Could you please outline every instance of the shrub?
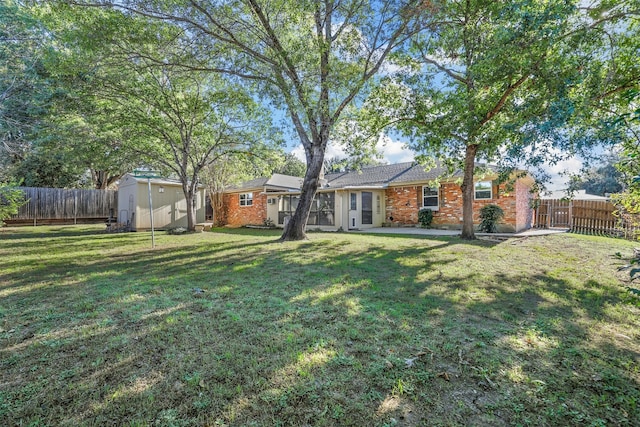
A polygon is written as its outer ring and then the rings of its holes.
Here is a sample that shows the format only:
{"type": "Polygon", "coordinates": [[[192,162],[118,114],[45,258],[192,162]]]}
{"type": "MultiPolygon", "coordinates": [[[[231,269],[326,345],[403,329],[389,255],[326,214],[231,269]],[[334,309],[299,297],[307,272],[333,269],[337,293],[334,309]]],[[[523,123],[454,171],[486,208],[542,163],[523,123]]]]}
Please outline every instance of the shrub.
{"type": "Polygon", "coordinates": [[[15,184],[8,183],[8,184],[0,182],[0,227],[4,225],[3,221],[18,213],[18,209],[28,201],[25,199],[23,191],[17,188],[15,184]]]}
{"type": "Polygon", "coordinates": [[[492,204],[488,204],[480,209],[480,217],[481,221],[478,229],[482,232],[493,233],[497,232],[497,225],[500,220],[504,217],[504,212],[498,205],[492,204]]]}
{"type": "Polygon", "coordinates": [[[421,226],[421,227],[426,228],[430,228],[433,220],[433,211],[428,208],[424,208],[419,210],[418,219],[421,226]]]}
{"type": "MultiPolygon", "coordinates": [[[[640,277],[640,249],[635,248],[633,252],[634,252],[634,256],[629,260],[628,264],[618,267],[618,271],[625,270],[629,270],[629,276],[630,282],[632,282],[640,277]]],[[[636,287],[628,286],[624,287],[632,294],[639,298],[640,298],[640,289],[636,287]]],[[[622,255],[619,251],[614,255],[619,259],[623,259],[622,255]]]]}

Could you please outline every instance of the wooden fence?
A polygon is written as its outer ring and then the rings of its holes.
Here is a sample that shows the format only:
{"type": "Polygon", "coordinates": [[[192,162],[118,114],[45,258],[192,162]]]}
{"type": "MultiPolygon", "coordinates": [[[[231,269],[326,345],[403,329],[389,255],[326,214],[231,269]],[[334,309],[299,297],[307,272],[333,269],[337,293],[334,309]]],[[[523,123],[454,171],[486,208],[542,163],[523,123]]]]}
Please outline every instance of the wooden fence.
{"type": "Polygon", "coordinates": [[[18,214],[11,217],[6,222],[13,225],[24,224],[40,225],[58,223],[71,223],[102,222],[113,216],[117,215],[117,192],[112,190],[68,189],[20,187],[28,202],[20,208],[18,214]]]}
{"type": "Polygon", "coordinates": [[[550,200],[540,200],[536,211],[534,228],[568,228],[570,232],[582,234],[592,234],[635,239],[640,235],[640,226],[631,218],[621,217],[617,212],[617,208],[610,201],[598,201],[554,199],[550,200]]]}
{"type": "Polygon", "coordinates": [[[536,210],[536,216],[535,227],[540,228],[570,228],[571,218],[571,202],[567,200],[550,200],[541,200],[536,210]]]}

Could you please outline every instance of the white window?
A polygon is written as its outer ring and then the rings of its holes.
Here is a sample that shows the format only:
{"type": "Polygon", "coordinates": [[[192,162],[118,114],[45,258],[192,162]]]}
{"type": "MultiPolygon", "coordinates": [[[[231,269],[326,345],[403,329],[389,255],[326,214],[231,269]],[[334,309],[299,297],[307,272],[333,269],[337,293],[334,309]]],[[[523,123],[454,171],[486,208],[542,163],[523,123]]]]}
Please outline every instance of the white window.
{"type": "Polygon", "coordinates": [[[253,193],[244,193],[240,194],[240,206],[252,206],[253,204],[253,193]]]}
{"type": "Polygon", "coordinates": [[[485,200],[492,199],[492,181],[481,181],[475,183],[475,199],[480,200],[485,200]]]}
{"type": "Polygon", "coordinates": [[[423,189],[423,202],[422,207],[432,209],[430,210],[437,211],[439,208],[439,193],[438,188],[428,187],[424,186],[423,189]]]}

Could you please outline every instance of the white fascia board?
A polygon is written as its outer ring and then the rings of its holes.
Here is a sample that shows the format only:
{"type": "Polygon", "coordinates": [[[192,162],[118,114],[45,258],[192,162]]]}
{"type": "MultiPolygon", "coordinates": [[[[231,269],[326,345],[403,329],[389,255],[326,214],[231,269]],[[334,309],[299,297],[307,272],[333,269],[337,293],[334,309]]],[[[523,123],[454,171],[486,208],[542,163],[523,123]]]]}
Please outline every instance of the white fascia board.
{"type": "Polygon", "coordinates": [[[347,190],[356,190],[377,189],[384,189],[388,188],[388,184],[384,184],[380,185],[374,185],[354,186],[346,186],[339,188],[335,188],[338,190],[342,189],[347,190]]]}

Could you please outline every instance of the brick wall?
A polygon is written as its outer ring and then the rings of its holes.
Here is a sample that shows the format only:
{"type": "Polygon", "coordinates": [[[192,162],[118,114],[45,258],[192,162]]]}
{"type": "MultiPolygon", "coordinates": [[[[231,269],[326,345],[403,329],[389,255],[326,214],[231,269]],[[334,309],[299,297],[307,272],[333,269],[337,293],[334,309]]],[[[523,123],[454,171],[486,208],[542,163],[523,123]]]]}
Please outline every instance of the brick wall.
{"type": "MultiPolygon", "coordinates": [[[[514,191],[506,192],[506,185],[493,186],[493,198],[489,200],[474,200],[473,204],[474,220],[475,225],[479,223],[479,212],[482,207],[488,204],[495,204],[501,207],[505,214],[500,231],[519,231],[530,226],[531,211],[529,207],[528,188],[525,184],[518,182],[514,191]]],[[[406,186],[388,188],[385,193],[386,201],[386,215],[385,222],[397,225],[418,225],[418,211],[422,204],[422,186],[406,186]]],[[[450,228],[462,228],[462,193],[459,185],[452,183],[442,183],[440,189],[440,203],[439,210],[434,213],[433,225],[450,228]]]]}
{"type": "Polygon", "coordinates": [[[385,190],[385,203],[386,209],[384,222],[400,225],[409,224],[418,224],[418,211],[422,203],[422,186],[408,186],[406,187],[393,187],[385,190]]]}
{"type": "Polygon", "coordinates": [[[440,206],[438,211],[434,213],[433,225],[438,226],[455,226],[456,228],[461,227],[462,221],[462,196],[460,187],[455,184],[445,183],[440,185],[440,206]]]}
{"type": "Polygon", "coordinates": [[[516,192],[518,212],[516,220],[516,231],[520,231],[526,229],[531,228],[533,219],[533,210],[531,206],[531,201],[533,197],[529,186],[525,185],[521,180],[516,183],[516,192]]]}
{"type": "Polygon", "coordinates": [[[252,206],[240,206],[239,199],[240,194],[234,193],[230,194],[228,193],[223,196],[224,201],[223,206],[224,206],[222,214],[223,218],[219,219],[221,224],[236,227],[248,225],[263,225],[266,218],[267,208],[267,196],[258,192],[253,192],[253,202],[252,206]]]}

